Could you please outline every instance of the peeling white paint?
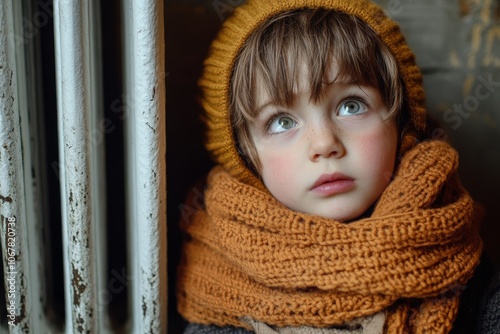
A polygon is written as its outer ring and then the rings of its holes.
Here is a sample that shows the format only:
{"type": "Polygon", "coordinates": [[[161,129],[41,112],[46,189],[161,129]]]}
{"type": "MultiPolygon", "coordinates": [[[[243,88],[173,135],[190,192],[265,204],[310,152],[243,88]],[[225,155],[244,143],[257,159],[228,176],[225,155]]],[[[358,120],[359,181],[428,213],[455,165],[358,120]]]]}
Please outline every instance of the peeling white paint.
{"type": "Polygon", "coordinates": [[[14,326],[8,325],[8,332],[13,333],[25,333],[32,328],[37,328],[43,332],[47,331],[47,322],[43,314],[44,298],[44,280],[39,278],[43,272],[44,260],[41,255],[42,243],[42,236],[39,232],[41,225],[36,187],[38,170],[32,158],[31,136],[36,136],[36,131],[30,128],[29,122],[36,117],[30,117],[28,107],[33,101],[34,96],[27,72],[33,58],[32,49],[34,44],[32,39],[27,41],[22,39],[23,33],[22,19],[23,15],[23,4],[19,1],[8,0],[0,2],[0,234],[4,268],[8,307],[13,307],[13,315],[16,319],[8,318],[2,320],[12,321],[14,326]]]}
{"type": "Polygon", "coordinates": [[[58,99],[59,149],[62,166],[60,177],[62,206],[63,236],[66,300],[66,333],[102,333],[106,327],[106,320],[103,308],[98,305],[97,293],[104,284],[104,275],[103,260],[106,256],[102,243],[104,238],[104,207],[98,204],[105,202],[104,189],[99,185],[104,183],[99,178],[104,177],[103,154],[103,143],[94,143],[91,138],[92,130],[97,127],[97,120],[103,117],[100,94],[100,82],[97,78],[99,42],[95,29],[99,31],[99,23],[98,2],[93,0],[74,1],[54,0],[56,75],[58,99]]]}
{"type": "MultiPolygon", "coordinates": [[[[66,322],[65,333],[105,333],[110,332],[105,306],[99,304],[98,292],[106,288],[103,261],[106,257],[104,244],[105,207],[103,142],[92,141],[92,132],[103,117],[100,75],[100,39],[99,4],[97,0],[70,1],[66,0],[54,0],[54,23],[60,171],[64,261],[66,322]]],[[[129,217],[132,278],[130,333],[164,333],[167,329],[166,192],[165,74],[164,61],[163,1],[134,1],[127,2],[126,14],[132,19],[126,25],[131,37],[126,43],[126,62],[127,94],[132,97],[126,146],[129,151],[129,217]]],[[[43,333],[54,332],[47,323],[48,315],[44,314],[43,275],[44,263],[41,240],[42,215],[36,209],[40,196],[36,194],[36,181],[31,177],[32,159],[38,148],[30,146],[34,138],[38,138],[28,113],[28,105],[32,106],[28,91],[34,91],[24,68],[30,60],[24,56],[25,40],[15,38],[15,27],[22,29],[24,1],[7,0],[0,3],[0,215],[15,218],[17,238],[15,270],[17,274],[16,287],[16,326],[9,327],[10,333],[24,333],[34,330],[43,333]]],[[[0,224],[2,250],[6,249],[5,237],[8,231],[0,224]]]]}
{"type": "Polygon", "coordinates": [[[127,117],[127,138],[126,149],[127,153],[128,207],[130,261],[134,279],[131,305],[132,333],[165,333],[167,329],[167,285],[166,232],[166,151],[165,112],[165,83],[163,9],[163,0],[129,0],[124,2],[124,19],[125,65],[126,95],[133,96],[132,103],[127,105],[127,112],[131,117],[127,117]]]}

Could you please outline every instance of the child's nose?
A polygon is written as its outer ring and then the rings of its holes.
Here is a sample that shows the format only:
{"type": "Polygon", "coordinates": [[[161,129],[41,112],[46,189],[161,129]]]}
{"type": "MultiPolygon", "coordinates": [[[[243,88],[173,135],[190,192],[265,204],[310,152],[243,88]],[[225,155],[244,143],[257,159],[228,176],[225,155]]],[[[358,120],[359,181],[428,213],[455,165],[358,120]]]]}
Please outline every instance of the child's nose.
{"type": "Polygon", "coordinates": [[[338,158],[342,157],[345,153],[345,149],[340,138],[340,134],[335,129],[333,126],[324,126],[320,128],[311,129],[309,133],[310,139],[310,149],[309,156],[312,161],[316,161],[322,158],[338,158]]]}

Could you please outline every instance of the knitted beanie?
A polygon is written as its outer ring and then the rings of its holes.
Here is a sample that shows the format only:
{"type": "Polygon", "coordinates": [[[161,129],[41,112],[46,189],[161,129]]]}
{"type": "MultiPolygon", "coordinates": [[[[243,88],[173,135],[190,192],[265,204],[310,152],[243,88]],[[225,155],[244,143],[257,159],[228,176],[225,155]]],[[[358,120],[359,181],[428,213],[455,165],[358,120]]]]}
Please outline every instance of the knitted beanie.
{"type": "Polygon", "coordinates": [[[209,55],[205,62],[204,71],[199,83],[203,93],[201,101],[206,114],[207,136],[206,147],[216,162],[222,166],[230,175],[243,182],[263,189],[263,185],[248,167],[239,153],[231,124],[231,119],[229,103],[231,75],[236,59],[249,36],[263,23],[272,17],[282,12],[306,8],[314,9],[319,8],[330,9],[356,16],[369,25],[386,45],[395,57],[402,77],[405,103],[409,110],[405,110],[409,124],[405,124],[405,134],[400,143],[399,154],[403,153],[415,145],[425,128],[426,122],[425,99],[422,83],[421,73],[415,62],[415,58],[397,24],[386,16],[381,8],[367,0],[250,0],[235,10],[233,14],[225,21],[217,37],[212,44],[209,55]]]}

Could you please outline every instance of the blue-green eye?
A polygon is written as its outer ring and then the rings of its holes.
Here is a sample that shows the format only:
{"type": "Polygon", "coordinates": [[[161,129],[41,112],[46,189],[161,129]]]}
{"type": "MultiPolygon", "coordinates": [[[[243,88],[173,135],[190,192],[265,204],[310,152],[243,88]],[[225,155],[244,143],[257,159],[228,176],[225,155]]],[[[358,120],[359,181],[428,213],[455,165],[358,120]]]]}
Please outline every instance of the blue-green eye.
{"type": "Polygon", "coordinates": [[[278,133],[286,131],[293,128],[297,126],[297,122],[290,117],[286,116],[278,116],[272,120],[269,126],[269,132],[272,133],[278,133]]]}
{"type": "Polygon", "coordinates": [[[340,105],[339,112],[339,116],[346,116],[357,115],[363,113],[367,111],[366,105],[362,102],[357,100],[351,99],[350,100],[346,100],[340,105]]]}

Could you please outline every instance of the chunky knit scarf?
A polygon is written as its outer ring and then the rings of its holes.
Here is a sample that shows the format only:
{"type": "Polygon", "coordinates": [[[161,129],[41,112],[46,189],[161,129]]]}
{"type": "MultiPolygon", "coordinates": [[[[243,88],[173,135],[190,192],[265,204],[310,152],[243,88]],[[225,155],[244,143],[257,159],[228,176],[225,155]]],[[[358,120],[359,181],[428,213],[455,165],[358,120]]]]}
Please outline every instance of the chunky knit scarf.
{"type": "Polygon", "coordinates": [[[456,152],[444,142],[430,141],[419,144],[405,154],[392,181],[376,204],[371,216],[348,224],[324,218],[291,211],[267,193],[235,180],[220,168],[215,168],[209,176],[204,209],[199,211],[189,223],[184,226],[189,240],[185,245],[183,261],[179,269],[179,311],[189,321],[205,324],[230,325],[249,328],[243,318],[248,317],[273,326],[308,326],[321,327],[336,326],[383,311],[386,319],[384,329],[385,333],[447,333],[451,328],[458,308],[459,296],[479,261],[482,246],[473,222],[473,201],[459,183],[457,175],[458,158],[456,152]]]}

